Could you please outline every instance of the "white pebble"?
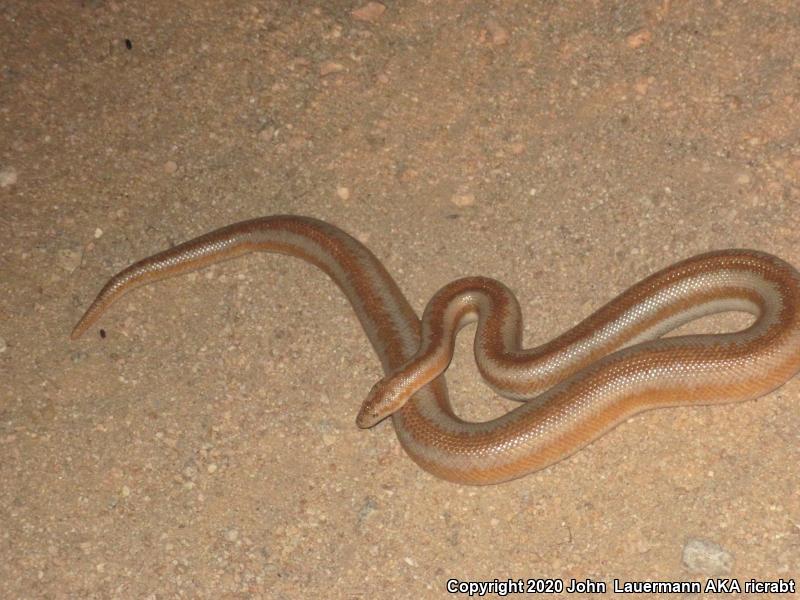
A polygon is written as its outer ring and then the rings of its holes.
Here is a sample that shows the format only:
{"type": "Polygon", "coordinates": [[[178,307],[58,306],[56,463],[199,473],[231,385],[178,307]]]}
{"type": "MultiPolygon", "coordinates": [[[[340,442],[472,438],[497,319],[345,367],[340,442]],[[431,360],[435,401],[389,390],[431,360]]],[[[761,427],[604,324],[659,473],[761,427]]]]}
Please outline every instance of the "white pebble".
{"type": "Polygon", "coordinates": [[[338,197],[342,200],[348,200],[350,197],[350,192],[349,188],[342,186],[338,186],[336,192],[338,197]]]}
{"type": "Polygon", "coordinates": [[[475,202],[475,196],[472,194],[456,194],[451,197],[450,201],[455,205],[461,207],[472,206],[475,202]]]}
{"type": "Polygon", "coordinates": [[[700,573],[709,577],[724,575],[730,572],[732,567],[733,559],[730,553],[716,543],[705,540],[695,539],[688,540],[683,549],[682,558],[684,565],[691,571],[695,573],[700,573]]]}
{"type": "Polygon", "coordinates": [[[16,169],[13,167],[9,166],[7,167],[0,168],[0,188],[4,188],[13,185],[17,182],[18,176],[16,169]]]}

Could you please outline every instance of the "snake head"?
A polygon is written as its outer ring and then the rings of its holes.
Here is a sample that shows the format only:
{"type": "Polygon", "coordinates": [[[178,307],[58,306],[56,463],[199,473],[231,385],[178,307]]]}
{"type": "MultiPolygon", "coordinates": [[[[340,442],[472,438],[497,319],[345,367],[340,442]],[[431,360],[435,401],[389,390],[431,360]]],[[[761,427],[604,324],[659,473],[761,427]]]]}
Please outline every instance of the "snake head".
{"type": "Polygon", "coordinates": [[[401,408],[407,401],[409,396],[400,389],[395,383],[394,378],[388,378],[380,381],[373,386],[364,402],[363,402],[356,419],[358,427],[366,429],[374,426],[401,408]]]}

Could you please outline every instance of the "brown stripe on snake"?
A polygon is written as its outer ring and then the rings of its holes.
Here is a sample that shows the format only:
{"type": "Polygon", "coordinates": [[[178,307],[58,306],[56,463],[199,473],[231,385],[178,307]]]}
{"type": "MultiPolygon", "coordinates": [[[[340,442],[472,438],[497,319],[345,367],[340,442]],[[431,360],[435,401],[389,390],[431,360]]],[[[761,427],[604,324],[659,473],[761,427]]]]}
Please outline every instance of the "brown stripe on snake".
{"type": "Polygon", "coordinates": [[[324,270],[345,293],[383,366],[386,377],[373,388],[359,413],[358,424],[369,427],[390,414],[399,440],[409,455],[427,471],[454,482],[485,485],[516,478],[565,458],[637,412],[658,407],[743,401],[761,396],[787,382],[800,368],[800,276],[791,266],[774,256],[751,250],[727,250],[708,253],[679,262],[639,282],[567,332],[537,348],[521,348],[522,322],[518,301],[506,287],[492,279],[473,277],[448,284],[432,298],[421,323],[383,265],[359,242],[332,225],[307,217],[273,216],[232,224],[137,262],[111,278],[72,331],[73,340],[83,334],[113,302],[132,288],[255,251],[277,252],[301,258],[324,270]],[[453,414],[443,379],[458,330],[477,319],[475,354],[482,375],[499,394],[525,402],[505,415],[484,423],[467,423],[453,414]],[[742,332],[661,338],[681,324],[705,315],[732,310],[754,313],[755,321],[742,332]]]}

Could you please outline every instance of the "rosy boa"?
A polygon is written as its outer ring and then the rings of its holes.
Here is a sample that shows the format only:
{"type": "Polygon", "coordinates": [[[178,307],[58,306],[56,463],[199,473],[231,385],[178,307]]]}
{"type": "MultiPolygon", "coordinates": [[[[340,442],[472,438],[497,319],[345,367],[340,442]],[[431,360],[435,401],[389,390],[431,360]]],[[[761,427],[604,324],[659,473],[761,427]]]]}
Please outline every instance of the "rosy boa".
{"type": "Polygon", "coordinates": [[[551,341],[531,349],[521,348],[522,320],[516,298],[502,283],[477,276],[448,283],[429,303],[421,322],[381,262],[362,244],[338,228],[319,220],[297,216],[270,216],[229,225],[134,263],[110,279],[75,327],[71,338],[79,338],[113,302],[135,287],[180,274],[253,251],[277,252],[301,258],[324,270],[345,293],[382,364],[386,377],[372,389],[358,416],[358,424],[368,428],[390,414],[399,440],[412,459],[429,472],[451,481],[470,484],[492,484],[520,477],[569,456],[637,412],[658,407],[738,402],[759,397],[787,382],[800,368],[800,277],[794,268],[777,257],[751,250],[724,250],[698,255],[670,266],[636,284],[570,330],[551,341]],[[474,352],[481,374],[497,393],[524,403],[504,415],[488,422],[465,422],[455,415],[449,402],[443,375],[451,359],[457,330],[477,320],[474,352]],[[742,332],[661,338],[667,332],[704,315],[732,310],[752,313],[756,320],[742,332]]]}

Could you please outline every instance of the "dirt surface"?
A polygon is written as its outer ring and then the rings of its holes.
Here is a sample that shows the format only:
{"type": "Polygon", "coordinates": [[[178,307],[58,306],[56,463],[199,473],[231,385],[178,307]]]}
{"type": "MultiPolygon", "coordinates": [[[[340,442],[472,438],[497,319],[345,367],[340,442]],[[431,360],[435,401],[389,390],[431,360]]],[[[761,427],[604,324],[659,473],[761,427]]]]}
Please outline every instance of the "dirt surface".
{"type": "MultiPolygon", "coordinates": [[[[800,577],[800,377],[761,400],[739,405],[661,410],[637,416],[566,461],[512,483],[478,489],[434,479],[405,456],[389,423],[364,432],[353,424],[358,407],[381,369],[341,292],[322,274],[296,259],[258,254],[134,292],[120,301],[83,340],[69,342],[70,329],[107,278],[132,261],[219,226],[263,214],[298,213],[325,219],[358,236],[381,258],[419,312],[437,288],[460,275],[485,274],[506,282],[520,297],[530,346],[551,339],[646,274],[681,258],[713,248],[753,246],[800,264],[800,19],[795,0],[752,2],[386,2],[384,11],[352,2],[135,2],[19,0],[0,5],[0,595],[4,598],[444,598],[447,580],[559,579],[697,581],[716,576],[786,581],[800,577]]],[[[448,380],[458,413],[477,420],[499,415],[511,406],[484,387],[471,361],[469,335],[463,335],[448,380]]]]}

